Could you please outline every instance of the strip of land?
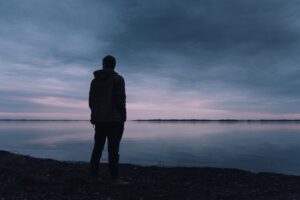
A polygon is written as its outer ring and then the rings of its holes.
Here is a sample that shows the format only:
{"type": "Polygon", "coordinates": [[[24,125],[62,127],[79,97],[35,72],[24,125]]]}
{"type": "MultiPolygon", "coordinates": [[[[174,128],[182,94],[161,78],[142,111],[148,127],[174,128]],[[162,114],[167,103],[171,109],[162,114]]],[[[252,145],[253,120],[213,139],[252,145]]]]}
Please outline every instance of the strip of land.
{"type": "Polygon", "coordinates": [[[143,122],[211,122],[236,123],[249,123],[253,122],[254,123],[258,122],[260,123],[285,122],[300,123],[300,119],[138,119],[132,121],[143,122]]]}
{"type": "Polygon", "coordinates": [[[46,121],[61,122],[59,121],[66,122],[70,122],[85,121],[90,121],[88,120],[71,119],[0,119],[0,121],[22,121],[26,122],[27,121],[29,122],[34,121],[32,122],[38,121],[36,122],[42,121],[40,122],[46,121]]]}
{"type": "MultiPolygon", "coordinates": [[[[232,123],[237,123],[244,122],[248,123],[255,122],[293,122],[300,123],[300,119],[136,119],[134,120],[129,120],[127,121],[147,122],[222,122],[227,123],[225,122],[232,123]]],[[[0,119],[0,121],[52,121],[57,122],[61,121],[65,122],[82,121],[89,121],[91,120],[73,119],[0,119]]]]}
{"type": "Polygon", "coordinates": [[[101,169],[101,173],[102,181],[94,181],[89,174],[88,163],[82,162],[65,162],[48,159],[42,159],[10,153],[6,151],[0,151],[0,199],[57,199],[75,199],[119,200],[150,199],[157,200],[176,199],[215,200],[219,199],[242,200],[280,200],[300,199],[300,177],[269,173],[253,173],[246,171],[235,169],[203,168],[191,168],[182,167],[178,168],[144,167],[125,164],[121,164],[120,169],[121,174],[124,179],[131,183],[127,186],[117,186],[110,184],[109,177],[107,173],[107,166],[105,163],[101,169]]]}

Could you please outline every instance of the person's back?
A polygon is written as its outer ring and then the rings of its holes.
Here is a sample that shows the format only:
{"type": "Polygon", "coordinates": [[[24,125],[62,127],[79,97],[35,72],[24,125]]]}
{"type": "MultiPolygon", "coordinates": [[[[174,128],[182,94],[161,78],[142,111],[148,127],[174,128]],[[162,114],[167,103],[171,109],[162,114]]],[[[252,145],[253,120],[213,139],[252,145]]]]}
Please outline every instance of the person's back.
{"type": "Polygon", "coordinates": [[[122,122],[126,121],[126,111],[125,102],[126,98],[125,91],[125,86],[123,77],[118,74],[114,71],[110,69],[103,69],[94,72],[94,77],[95,77],[91,83],[90,95],[89,102],[89,106],[91,110],[91,121],[94,125],[95,122],[115,121],[122,122]]]}
{"type": "Polygon", "coordinates": [[[114,57],[110,56],[103,57],[103,69],[94,72],[94,78],[91,83],[89,95],[89,106],[91,110],[91,122],[95,127],[94,146],[90,163],[90,167],[93,177],[97,177],[98,175],[99,164],[106,139],[108,140],[109,166],[112,179],[118,180],[118,175],[119,147],[124,129],[124,123],[126,120],[126,106],[125,83],[123,77],[114,71],[116,62],[114,57]]]}

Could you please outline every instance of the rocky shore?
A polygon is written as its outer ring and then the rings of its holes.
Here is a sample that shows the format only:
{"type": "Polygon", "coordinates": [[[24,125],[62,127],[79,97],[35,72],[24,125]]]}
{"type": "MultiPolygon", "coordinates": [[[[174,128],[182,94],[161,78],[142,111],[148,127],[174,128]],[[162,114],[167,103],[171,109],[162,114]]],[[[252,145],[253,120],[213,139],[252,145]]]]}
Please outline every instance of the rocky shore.
{"type": "Polygon", "coordinates": [[[177,168],[145,167],[123,164],[120,167],[120,171],[123,178],[131,183],[127,186],[119,186],[111,185],[109,179],[107,172],[107,165],[104,164],[101,170],[102,180],[98,181],[91,179],[88,169],[88,164],[84,162],[63,162],[50,159],[40,159],[11,153],[4,151],[0,151],[0,200],[15,199],[41,200],[44,199],[71,199],[124,200],[145,200],[149,199],[158,200],[178,199],[213,200],[221,199],[236,200],[250,199],[261,200],[259,199],[274,200],[285,199],[287,200],[300,199],[300,177],[269,173],[256,173],[234,169],[204,168],[177,168]]]}

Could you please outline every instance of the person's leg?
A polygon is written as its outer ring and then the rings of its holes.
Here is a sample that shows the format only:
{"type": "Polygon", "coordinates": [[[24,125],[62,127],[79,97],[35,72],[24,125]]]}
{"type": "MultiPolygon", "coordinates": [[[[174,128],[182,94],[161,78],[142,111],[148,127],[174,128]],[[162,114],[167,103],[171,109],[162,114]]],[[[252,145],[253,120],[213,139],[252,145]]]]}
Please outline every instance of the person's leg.
{"type": "Polygon", "coordinates": [[[103,123],[96,123],[95,126],[94,145],[90,161],[90,169],[93,176],[97,177],[98,175],[100,161],[103,149],[105,144],[106,138],[106,134],[107,128],[105,124],[103,123]]]}
{"type": "Polygon", "coordinates": [[[121,139],[123,134],[124,128],[124,124],[122,123],[113,122],[111,125],[110,130],[111,128],[111,132],[107,134],[108,142],[109,163],[109,167],[110,173],[112,178],[115,179],[119,178],[118,164],[119,162],[119,148],[121,139]]]}

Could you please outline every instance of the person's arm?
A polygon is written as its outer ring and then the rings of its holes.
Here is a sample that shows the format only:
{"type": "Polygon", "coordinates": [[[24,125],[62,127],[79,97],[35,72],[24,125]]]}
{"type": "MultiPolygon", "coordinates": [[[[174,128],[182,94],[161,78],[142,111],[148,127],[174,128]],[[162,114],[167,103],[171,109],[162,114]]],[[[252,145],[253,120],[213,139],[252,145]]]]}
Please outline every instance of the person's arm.
{"type": "Polygon", "coordinates": [[[120,76],[117,83],[116,94],[116,101],[117,107],[121,115],[121,119],[124,123],[125,122],[127,118],[126,107],[126,98],[125,87],[125,83],[124,79],[120,76]]]}
{"type": "Polygon", "coordinates": [[[95,124],[95,121],[93,112],[95,108],[95,90],[94,81],[92,81],[90,85],[89,98],[89,107],[91,111],[91,115],[90,122],[93,124],[95,124]]]}

